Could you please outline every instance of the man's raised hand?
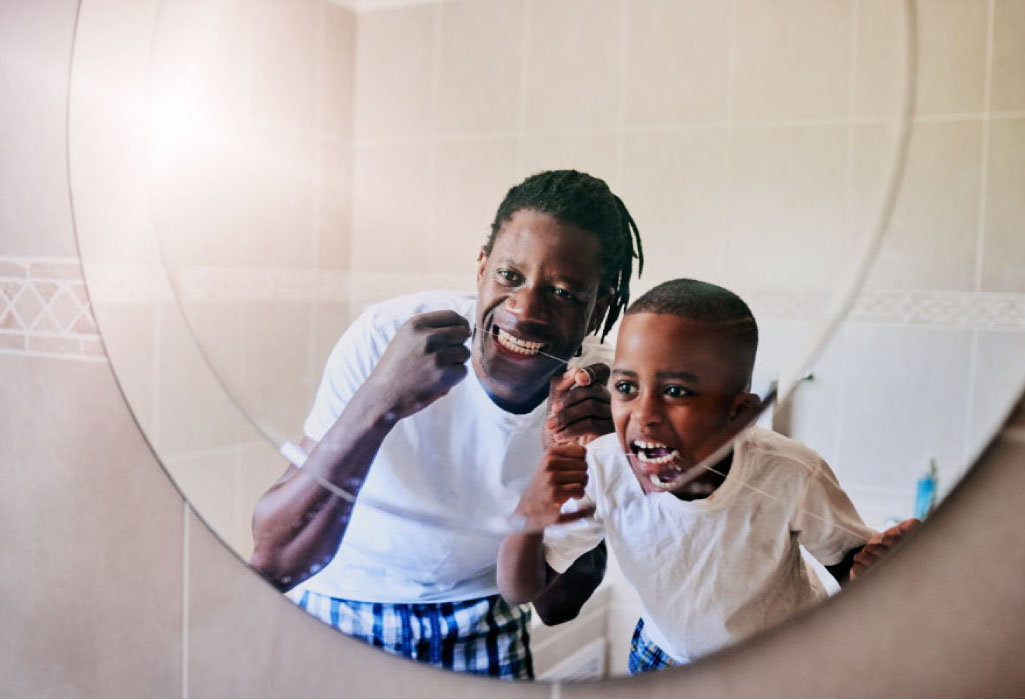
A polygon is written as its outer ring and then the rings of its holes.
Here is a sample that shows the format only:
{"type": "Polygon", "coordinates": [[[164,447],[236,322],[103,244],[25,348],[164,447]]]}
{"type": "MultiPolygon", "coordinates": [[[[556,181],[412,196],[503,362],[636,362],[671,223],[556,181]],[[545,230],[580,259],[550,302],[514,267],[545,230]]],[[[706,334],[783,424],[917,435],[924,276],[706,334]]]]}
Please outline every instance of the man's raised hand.
{"type": "Polygon", "coordinates": [[[601,362],[584,367],[569,368],[562,376],[553,377],[550,384],[548,416],[543,427],[542,443],[546,448],[558,443],[572,442],[583,445],[601,435],[613,432],[614,428],[611,417],[610,394],[606,385],[610,375],[610,368],[601,362]]]}
{"type": "Polygon", "coordinates": [[[466,365],[471,353],[465,343],[471,334],[469,321],[454,311],[442,310],[414,316],[400,326],[368,380],[395,420],[409,416],[421,410],[441,397],[466,376],[468,370],[466,365]]]}

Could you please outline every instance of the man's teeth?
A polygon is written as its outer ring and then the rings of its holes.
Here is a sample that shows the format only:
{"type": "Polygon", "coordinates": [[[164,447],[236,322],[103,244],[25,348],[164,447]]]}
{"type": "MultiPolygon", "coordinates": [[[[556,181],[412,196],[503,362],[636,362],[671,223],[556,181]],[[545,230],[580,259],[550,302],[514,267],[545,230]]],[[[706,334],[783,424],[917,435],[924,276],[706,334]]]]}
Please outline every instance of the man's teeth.
{"type": "Polygon", "coordinates": [[[526,355],[535,355],[544,347],[544,343],[519,339],[503,330],[499,329],[497,333],[497,339],[500,345],[514,352],[526,355]]]}

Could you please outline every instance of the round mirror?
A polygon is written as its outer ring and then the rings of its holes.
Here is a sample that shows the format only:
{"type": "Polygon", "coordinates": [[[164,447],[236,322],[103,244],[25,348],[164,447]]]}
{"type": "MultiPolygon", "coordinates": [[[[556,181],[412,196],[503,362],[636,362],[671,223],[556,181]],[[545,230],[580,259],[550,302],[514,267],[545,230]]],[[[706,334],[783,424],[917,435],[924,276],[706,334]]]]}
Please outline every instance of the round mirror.
{"type": "MultiPolygon", "coordinates": [[[[841,542],[922,514],[955,483],[1001,419],[1024,379],[1021,262],[1010,227],[1021,164],[1019,123],[990,116],[1003,85],[984,46],[992,20],[985,7],[927,8],[915,24],[920,30],[918,106],[909,147],[901,119],[910,83],[905,5],[886,3],[557,2],[145,2],[129,13],[84,0],[79,19],[71,94],[70,161],[76,223],[91,301],[118,379],[142,428],[185,496],[220,536],[246,560],[253,556],[253,509],[291,463],[300,465],[368,376],[402,321],[416,312],[458,308],[468,327],[467,347],[499,346],[499,325],[481,312],[494,275],[537,276],[562,296],[573,269],[609,269],[590,246],[597,231],[535,200],[502,213],[509,189],[539,172],[573,168],[600,179],[623,202],[641,240],[619,215],[622,239],[643,247],[644,271],[628,273],[632,301],[669,279],[701,279],[737,294],[757,323],[758,341],[745,392],[766,400],[777,386],[788,399],[763,411],[758,426],[813,450],[860,518],[831,518],[818,529],[841,542]],[[571,249],[531,257],[511,244],[553,222],[584,230],[571,249]],[[369,339],[368,318],[390,329],[373,345],[364,375],[344,376],[356,342],[369,339]],[[935,37],[954,24],[972,30],[953,47],[935,37]]],[[[332,545],[301,574],[270,577],[308,610],[337,625],[339,606],[330,602],[332,567],[349,566],[344,599],[369,603],[460,602],[496,593],[495,566],[501,537],[530,521],[517,507],[542,458],[541,427],[548,404],[503,406],[501,393],[472,362],[466,376],[446,397],[454,420],[417,427],[392,462],[420,463],[414,479],[366,465],[375,482],[328,480],[342,496],[358,492],[363,514],[339,505],[342,554],[332,545]],[[455,430],[489,411],[533,418],[529,441],[455,430]]],[[[535,678],[566,679],[625,673],[636,623],[663,591],[637,587],[639,561],[608,531],[632,509],[677,495],[657,492],[688,473],[670,451],[692,454],[719,499],[738,491],[769,512],[804,492],[803,481],[770,493],[745,469],[731,468],[730,431],[691,453],[668,438],[626,434],[604,439],[631,467],[616,499],[613,484],[588,472],[596,514],[563,528],[593,546],[606,533],[605,578],[571,621],[549,626],[516,618],[529,629],[535,678]]],[[[561,374],[562,364],[604,359],[611,367],[611,414],[627,414],[653,342],[673,333],[640,321],[673,314],[651,299],[573,357],[577,332],[503,335],[507,354],[534,355],[540,374],[561,374]],[[641,355],[617,355],[625,328],[641,339],[641,355]]],[[[836,589],[830,573],[805,551],[798,569],[836,589]]],[[[600,306],[606,279],[595,277],[578,296],[600,306]]],[[[790,515],[812,531],[822,515],[804,504],[790,515]]],[[[733,640],[712,634],[690,651],[697,657],[733,640]]],[[[422,385],[408,363],[398,377],[406,388],[422,385]]],[[[323,489],[323,481],[300,471],[292,479],[323,489]]],[[[681,642],[659,629],[655,638],[670,647],[681,642]]],[[[760,549],[736,558],[774,561],[760,549]]]]}

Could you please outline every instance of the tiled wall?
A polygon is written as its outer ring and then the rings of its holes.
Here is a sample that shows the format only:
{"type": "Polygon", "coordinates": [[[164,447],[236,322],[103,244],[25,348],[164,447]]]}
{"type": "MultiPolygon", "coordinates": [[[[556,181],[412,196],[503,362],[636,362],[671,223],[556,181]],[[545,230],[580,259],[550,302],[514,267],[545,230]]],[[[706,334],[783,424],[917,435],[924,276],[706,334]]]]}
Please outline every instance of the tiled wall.
{"type": "MultiPolygon", "coordinates": [[[[726,283],[749,298],[766,331],[761,368],[769,374],[797,351],[821,302],[874,212],[892,141],[899,83],[897,4],[878,0],[801,1],[494,0],[407,4],[357,15],[335,4],[226,1],[205,5],[202,24],[189,21],[205,3],[0,2],[0,119],[0,398],[4,413],[0,453],[7,480],[0,519],[14,538],[1,597],[6,617],[0,673],[13,693],[95,695],[374,693],[381,688],[353,669],[377,669],[396,694],[546,694],[548,689],[477,684],[407,667],[344,641],[292,609],[226,552],[170,486],[137,430],[135,419],[201,517],[240,552],[248,551],[248,509],[282,465],[267,440],[293,439],[327,349],[355,307],[387,295],[435,286],[469,287],[472,262],[504,190],[538,168],[576,166],[605,178],[636,215],[650,258],[639,291],[667,277],[689,275],[726,283]],[[178,146],[188,121],[150,122],[142,95],[165,101],[163,113],[182,117],[182,98],[202,99],[231,137],[178,146]],[[79,12],[75,71],[82,78],[71,91],[71,202],[65,134],[72,37],[79,12]],[[118,381],[101,353],[97,321],[118,381]],[[240,399],[255,420],[244,420],[231,401],[240,399]],[[202,366],[209,360],[221,371],[220,384],[202,366]],[[130,397],[133,416],[119,399],[118,384],[130,397]],[[92,298],[84,300],[80,255],[92,298]]],[[[865,295],[794,401],[792,430],[826,455],[872,522],[907,513],[916,475],[937,456],[945,490],[1021,385],[1025,344],[1025,48],[1025,3],[1020,0],[920,0],[921,74],[909,170],[893,225],[865,295]]]]}

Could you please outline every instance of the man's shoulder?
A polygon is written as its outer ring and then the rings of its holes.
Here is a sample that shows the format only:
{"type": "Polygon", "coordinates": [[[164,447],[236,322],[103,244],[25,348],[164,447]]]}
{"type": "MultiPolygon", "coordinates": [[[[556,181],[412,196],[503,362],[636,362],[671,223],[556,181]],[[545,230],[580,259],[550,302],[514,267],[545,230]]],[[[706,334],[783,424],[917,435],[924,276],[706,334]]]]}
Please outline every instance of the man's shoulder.
{"type": "Polygon", "coordinates": [[[412,317],[420,314],[443,310],[452,310],[472,321],[476,307],[476,295],[468,292],[446,291],[433,290],[414,293],[392,298],[371,304],[360,314],[360,319],[375,325],[394,323],[400,324],[412,317]]]}

